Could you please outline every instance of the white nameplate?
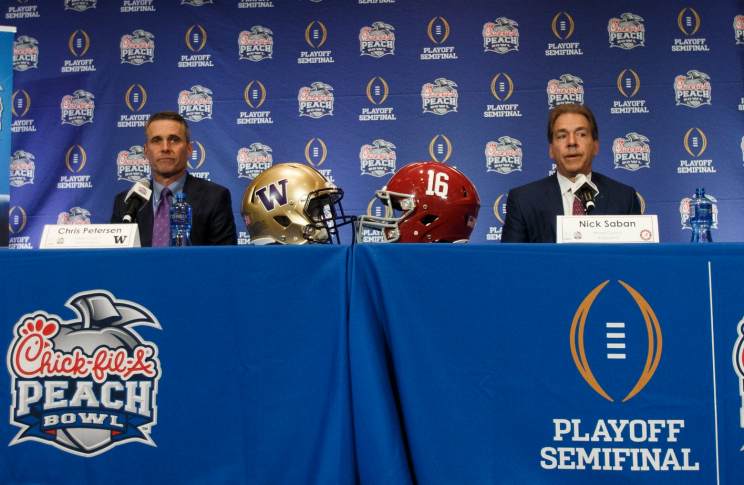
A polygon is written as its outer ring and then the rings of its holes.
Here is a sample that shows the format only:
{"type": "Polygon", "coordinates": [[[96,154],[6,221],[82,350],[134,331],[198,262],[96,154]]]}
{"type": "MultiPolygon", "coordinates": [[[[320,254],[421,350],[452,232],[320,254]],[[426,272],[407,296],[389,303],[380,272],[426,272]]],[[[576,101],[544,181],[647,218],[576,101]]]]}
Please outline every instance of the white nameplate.
{"type": "Polygon", "coordinates": [[[616,216],[558,216],[556,230],[558,243],[659,243],[658,220],[656,215],[618,215],[616,216]]]}
{"type": "Polygon", "coordinates": [[[70,224],[66,225],[45,225],[39,248],[46,249],[110,248],[141,247],[137,224],[87,224],[75,225],[70,224]]]}

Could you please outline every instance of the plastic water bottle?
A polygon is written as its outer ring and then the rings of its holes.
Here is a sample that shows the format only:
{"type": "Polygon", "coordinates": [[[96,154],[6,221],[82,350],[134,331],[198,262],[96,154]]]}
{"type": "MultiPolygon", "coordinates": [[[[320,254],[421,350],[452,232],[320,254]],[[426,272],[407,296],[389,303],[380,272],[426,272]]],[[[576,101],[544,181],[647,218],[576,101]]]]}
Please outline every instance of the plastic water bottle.
{"type": "Polygon", "coordinates": [[[171,235],[170,246],[191,246],[190,234],[192,219],[192,210],[190,205],[185,202],[186,194],[179,191],[176,195],[176,202],[172,205],[170,210],[171,220],[171,235]]]}
{"type": "Polygon", "coordinates": [[[696,242],[700,243],[707,242],[712,242],[710,228],[712,224],[712,216],[713,214],[711,201],[706,197],[704,188],[697,188],[695,194],[690,202],[689,211],[689,218],[693,233],[692,236],[692,242],[696,242]]]}

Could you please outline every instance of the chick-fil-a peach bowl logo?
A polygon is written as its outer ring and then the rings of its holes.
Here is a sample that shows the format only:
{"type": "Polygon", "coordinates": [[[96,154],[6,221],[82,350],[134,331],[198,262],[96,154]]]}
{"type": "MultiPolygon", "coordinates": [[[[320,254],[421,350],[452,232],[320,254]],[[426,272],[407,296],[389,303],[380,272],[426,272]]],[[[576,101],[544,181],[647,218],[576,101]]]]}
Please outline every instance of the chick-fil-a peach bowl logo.
{"type": "Polygon", "coordinates": [[[159,323],[149,310],[133,302],[117,299],[106,290],[92,290],[74,295],[65,304],[77,314],[77,319],[64,321],[58,316],[39,311],[25,315],[16,322],[7,356],[7,364],[11,377],[12,406],[9,423],[22,428],[9,444],[13,445],[30,440],[41,442],[79,456],[95,456],[121,444],[137,441],[155,446],[149,434],[157,421],[156,397],[161,370],[157,345],[143,339],[132,327],[143,325],[161,329],[159,323]]]}

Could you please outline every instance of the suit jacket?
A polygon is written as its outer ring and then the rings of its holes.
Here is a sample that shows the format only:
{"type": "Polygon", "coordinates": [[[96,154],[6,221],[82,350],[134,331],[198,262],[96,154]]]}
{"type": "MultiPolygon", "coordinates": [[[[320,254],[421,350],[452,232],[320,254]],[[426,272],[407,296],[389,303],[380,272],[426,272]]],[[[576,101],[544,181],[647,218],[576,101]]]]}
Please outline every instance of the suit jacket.
{"type": "MultiPolygon", "coordinates": [[[[563,214],[563,202],[557,177],[553,175],[548,177],[510,190],[507,199],[506,218],[502,233],[501,242],[523,242],[556,243],[556,217],[563,214]]],[[[635,190],[631,187],[613,180],[596,172],[592,172],[592,182],[597,186],[599,193],[594,201],[596,205],[592,215],[614,215],[641,214],[640,205],[635,190]]]]}
{"type": "MultiPolygon", "coordinates": [[[[186,195],[186,202],[192,206],[192,226],[190,238],[193,246],[206,245],[237,245],[237,235],[232,208],[231,196],[229,190],[217,184],[187,174],[183,190],[186,195]]],[[[154,218],[153,203],[152,198],[137,212],[137,219],[142,247],[151,247],[154,218]]],[[[121,223],[128,205],[124,202],[128,190],[118,194],[115,198],[111,223],[121,223]]]]}

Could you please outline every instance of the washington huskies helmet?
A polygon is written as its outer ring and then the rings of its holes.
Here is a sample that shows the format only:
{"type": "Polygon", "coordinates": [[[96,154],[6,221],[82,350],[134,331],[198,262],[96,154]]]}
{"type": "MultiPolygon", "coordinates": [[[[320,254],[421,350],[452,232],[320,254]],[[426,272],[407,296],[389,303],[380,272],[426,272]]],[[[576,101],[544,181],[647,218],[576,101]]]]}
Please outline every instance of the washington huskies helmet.
{"type": "Polygon", "coordinates": [[[258,175],[246,189],[242,201],[241,212],[251,239],[251,244],[287,244],[330,243],[334,237],[339,244],[338,228],[354,221],[354,217],[344,215],[340,202],[344,192],[329,182],[316,170],[309,166],[297,163],[284,163],[270,167],[258,175]]]}
{"type": "Polygon", "coordinates": [[[474,186],[466,176],[454,168],[439,162],[426,161],[412,163],[399,170],[382,190],[376,191],[376,196],[385,206],[385,217],[369,216],[362,216],[358,218],[357,242],[362,242],[364,228],[381,231],[384,242],[467,242],[475,225],[480,206],[479,196],[474,186]],[[396,217],[396,211],[403,214],[396,217]]]}

